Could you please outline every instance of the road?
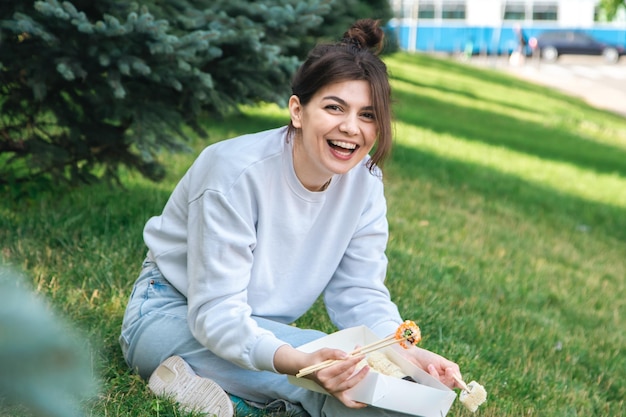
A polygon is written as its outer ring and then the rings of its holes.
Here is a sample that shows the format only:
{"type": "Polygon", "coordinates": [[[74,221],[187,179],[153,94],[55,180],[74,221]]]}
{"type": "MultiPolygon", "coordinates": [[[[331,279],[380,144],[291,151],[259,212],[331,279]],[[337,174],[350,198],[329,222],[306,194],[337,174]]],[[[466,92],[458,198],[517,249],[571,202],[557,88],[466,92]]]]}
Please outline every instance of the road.
{"type": "Polygon", "coordinates": [[[607,64],[599,57],[571,56],[562,56],[554,63],[549,63],[532,58],[527,58],[523,65],[517,66],[510,65],[506,58],[480,57],[472,57],[472,63],[482,66],[486,66],[503,71],[536,83],[552,87],[577,97],[581,97],[592,106],[611,111],[626,117],[626,56],[622,58],[617,64],[607,64]]]}

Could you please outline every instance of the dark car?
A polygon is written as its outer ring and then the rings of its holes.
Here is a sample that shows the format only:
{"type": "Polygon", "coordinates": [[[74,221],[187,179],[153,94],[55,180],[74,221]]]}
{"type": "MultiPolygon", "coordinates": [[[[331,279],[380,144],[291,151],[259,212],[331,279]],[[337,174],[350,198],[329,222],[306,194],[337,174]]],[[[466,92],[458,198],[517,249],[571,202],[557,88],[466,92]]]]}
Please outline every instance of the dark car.
{"type": "Polygon", "coordinates": [[[571,54],[582,55],[592,55],[603,56],[605,60],[611,63],[616,63],[622,55],[626,55],[626,49],[620,46],[612,45],[597,40],[585,33],[576,31],[554,31],[550,32],[544,32],[537,37],[537,47],[540,52],[542,58],[549,61],[554,61],[561,55],[571,54]]]}

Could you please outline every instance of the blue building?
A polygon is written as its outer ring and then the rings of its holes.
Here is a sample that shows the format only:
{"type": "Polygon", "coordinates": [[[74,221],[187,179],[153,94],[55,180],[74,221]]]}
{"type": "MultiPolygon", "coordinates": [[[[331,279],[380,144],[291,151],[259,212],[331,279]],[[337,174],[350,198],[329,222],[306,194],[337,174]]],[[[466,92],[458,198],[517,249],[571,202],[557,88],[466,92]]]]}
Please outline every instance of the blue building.
{"type": "Polygon", "coordinates": [[[520,26],[528,40],[544,31],[560,29],[571,29],[583,31],[604,42],[626,46],[626,17],[623,12],[612,22],[607,22],[598,6],[599,0],[390,0],[395,17],[390,22],[390,27],[396,32],[401,49],[409,51],[420,51],[453,53],[466,52],[490,54],[507,54],[512,52],[518,44],[515,28],[520,26]]]}

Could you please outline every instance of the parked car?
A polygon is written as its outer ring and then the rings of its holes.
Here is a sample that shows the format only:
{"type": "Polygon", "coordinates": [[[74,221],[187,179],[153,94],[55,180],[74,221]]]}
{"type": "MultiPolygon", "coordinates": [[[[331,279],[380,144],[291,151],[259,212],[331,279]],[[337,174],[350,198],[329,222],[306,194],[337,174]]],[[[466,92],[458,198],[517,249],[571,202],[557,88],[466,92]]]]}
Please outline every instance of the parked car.
{"type": "Polygon", "coordinates": [[[551,31],[540,34],[537,38],[537,47],[542,58],[548,61],[555,61],[559,56],[568,54],[585,55],[592,55],[603,56],[606,61],[612,63],[616,63],[622,55],[626,55],[626,49],[620,46],[608,44],[597,40],[585,33],[576,31],[551,31]]]}

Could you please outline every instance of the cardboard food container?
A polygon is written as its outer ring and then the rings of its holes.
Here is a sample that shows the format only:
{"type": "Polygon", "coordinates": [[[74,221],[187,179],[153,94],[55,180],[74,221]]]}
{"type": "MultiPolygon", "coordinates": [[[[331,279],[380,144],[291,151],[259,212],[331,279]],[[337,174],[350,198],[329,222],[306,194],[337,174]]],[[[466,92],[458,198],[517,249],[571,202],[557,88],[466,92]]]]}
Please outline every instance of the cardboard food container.
{"type": "MultiPolygon", "coordinates": [[[[442,417],[447,414],[456,397],[456,393],[426,372],[411,363],[402,356],[391,347],[387,347],[380,350],[390,359],[404,371],[407,376],[411,376],[417,383],[408,381],[395,377],[387,376],[371,370],[361,382],[347,392],[351,399],[377,407],[422,417],[442,417]]],[[[339,331],[297,348],[305,352],[312,352],[324,347],[334,348],[350,352],[357,346],[363,346],[381,340],[371,330],[364,326],[360,326],[339,331]]],[[[289,381],[293,384],[313,391],[328,394],[324,389],[309,379],[292,376],[288,376],[289,381]]]]}

